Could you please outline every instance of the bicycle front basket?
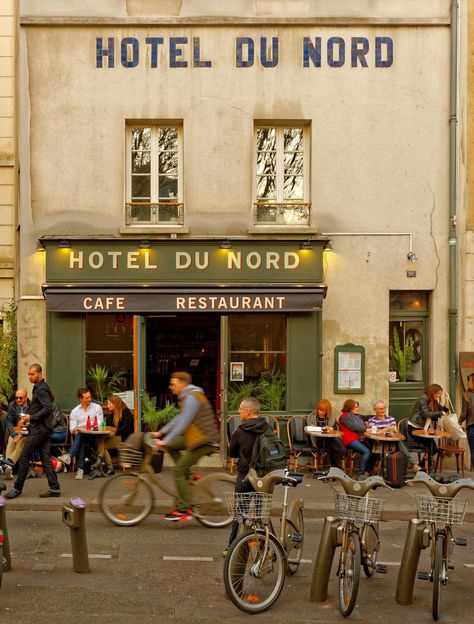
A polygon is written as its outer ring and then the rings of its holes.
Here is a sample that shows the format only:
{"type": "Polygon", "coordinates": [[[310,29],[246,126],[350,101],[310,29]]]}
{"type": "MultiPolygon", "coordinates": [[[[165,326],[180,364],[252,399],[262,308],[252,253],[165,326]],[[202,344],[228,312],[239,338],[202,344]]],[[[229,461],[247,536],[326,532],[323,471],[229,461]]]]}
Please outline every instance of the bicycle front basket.
{"type": "Polygon", "coordinates": [[[226,493],[225,496],[229,513],[231,513],[235,519],[239,521],[252,520],[258,520],[267,521],[271,513],[272,493],[263,493],[251,492],[249,493],[226,493]]]}
{"type": "Polygon", "coordinates": [[[386,500],[364,496],[360,497],[346,494],[341,492],[337,492],[335,501],[336,509],[339,518],[354,521],[359,520],[365,522],[377,522],[380,518],[383,507],[386,500]]]}
{"type": "Polygon", "coordinates": [[[137,467],[141,466],[143,458],[143,451],[135,449],[131,446],[125,443],[119,446],[119,461],[122,467],[125,468],[137,467]]]}
{"type": "Polygon", "coordinates": [[[435,497],[419,493],[416,497],[418,509],[418,514],[420,519],[430,522],[451,525],[462,525],[468,501],[464,499],[435,497]]]}

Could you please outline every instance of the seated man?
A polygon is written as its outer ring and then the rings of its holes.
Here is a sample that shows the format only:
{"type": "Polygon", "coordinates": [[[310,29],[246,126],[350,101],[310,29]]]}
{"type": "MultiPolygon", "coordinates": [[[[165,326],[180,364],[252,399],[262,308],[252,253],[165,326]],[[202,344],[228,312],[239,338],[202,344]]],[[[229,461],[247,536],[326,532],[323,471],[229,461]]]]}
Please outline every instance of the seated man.
{"type": "MultiPolygon", "coordinates": [[[[397,428],[396,420],[393,417],[386,414],[386,406],[384,401],[380,400],[373,404],[375,415],[370,417],[367,424],[368,431],[374,426],[377,428],[377,433],[396,432],[397,428]]],[[[372,447],[372,452],[368,466],[368,471],[373,470],[376,462],[380,457],[380,455],[383,451],[383,444],[375,441],[372,447]]],[[[396,442],[398,442],[399,450],[406,455],[408,462],[408,466],[416,472],[421,469],[416,461],[414,461],[405,444],[401,440],[396,442]]]]}
{"type": "Polygon", "coordinates": [[[22,388],[18,388],[15,393],[15,400],[9,403],[7,412],[6,425],[8,433],[8,439],[6,451],[6,459],[13,467],[17,462],[25,443],[26,437],[14,431],[23,415],[28,413],[30,402],[27,395],[27,391],[22,388]]]}
{"type": "Polygon", "coordinates": [[[80,388],[77,392],[77,396],[80,404],[71,411],[69,419],[71,433],[76,436],[68,452],[60,456],[60,459],[69,465],[73,457],[77,457],[77,471],[75,479],[79,480],[83,479],[86,447],[86,440],[87,434],[81,434],[78,429],[86,426],[89,417],[92,426],[96,417],[97,419],[98,427],[101,428],[103,419],[103,412],[101,406],[92,402],[92,397],[90,391],[86,388],[80,388]]]}
{"type": "Polygon", "coordinates": [[[191,519],[192,514],[188,481],[191,467],[203,456],[212,453],[218,448],[219,436],[212,408],[202,389],[191,384],[192,379],[190,374],[186,372],[177,372],[172,374],[169,387],[172,393],[178,396],[179,413],[157,433],[151,434],[156,438],[161,438],[156,441],[156,448],[168,451],[175,463],[174,473],[177,491],[176,509],[165,516],[165,520],[172,521],[186,521],[191,519]]]}

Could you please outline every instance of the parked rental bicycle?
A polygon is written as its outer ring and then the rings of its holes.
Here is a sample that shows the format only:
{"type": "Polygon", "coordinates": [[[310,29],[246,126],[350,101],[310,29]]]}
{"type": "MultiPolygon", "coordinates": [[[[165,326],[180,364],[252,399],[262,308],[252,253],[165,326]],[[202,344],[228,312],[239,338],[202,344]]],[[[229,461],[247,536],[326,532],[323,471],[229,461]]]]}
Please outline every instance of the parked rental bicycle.
{"type": "MultiPolygon", "coordinates": [[[[149,434],[145,434],[143,448],[138,450],[125,443],[119,449],[119,459],[124,472],[107,480],[99,493],[100,508],[105,517],[115,525],[124,526],[133,526],[144,520],[153,511],[154,501],[153,484],[171,497],[176,498],[176,490],[165,482],[159,475],[161,471],[163,454],[155,453],[149,444],[149,434]]],[[[193,516],[206,527],[217,528],[224,527],[232,523],[232,516],[226,509],[225,494],[235,482],[235,477],[223,472],[214,472],[203,477],[195,475],[190,482],[191,487],[193,516]]]]}
{"type": "Polygon", "coordinates": [[[380,546],[379,521],[384,504],[384,500],[368,496],[368,492],[379,487],[388,487],[382,477],[375,476],[362,481],[354,481],[340,469],[332,467],[325,476],[319,478],[324,481],[336,480],[343,486],[344,492],[336,491],[335,501],[337,516],[340,522],[337,528],[338,544],[341,548],[337,572],[338,578],[338,589],[339,609],[343,616],[349,616],[352,612],[355,605],[359,586],[361,564],[367,577],[371,577],[375,571],[379,573],[387,573],[387,567],[376,563],[380,546]]]}
{"type": "Polygon", "coordinates": [[[443,484],[436,481],[424,472],[420,471],[410,480],[405,483],[412,486],[420,483],[429,489],[431,495],[417,494],[418,517],[425,523],[421,528],[422,543],[421,548],[430,548],[430,571],[419,571],[417,575],[419,579],[430,581],[433,585],[432,608],[432,616],[434,620],[438,620],[440,613],[440,599],[441,587],[446,586],[448,582],[448,570],[454,569],[453,555],[454,545],[467,546],[467,539],[463,537],[454,538],[452,532],[452,526],[462,524],[467,506],[467,500],[454,498],[461,488],[474,489],[474,481],[470,479],[459,479],[449,484],[443,484]]]}
{"type": "Polygon", "coordinates": [[[224,581],[227,594],[233,603],[241,610],[251,614],[263,612],[277,600],[282,590],[285,580],[285,574],[294,574],[297,570],[301,560],[304,537],[303,506],[302,499],[293,500],[288,506],[288,488],[302,482],[302,474],[291,473],[285,469],[275,470],[263,477],[258,477],[256,471],[251,468],[247,477],[256,492],[228,494],[229,509],[242,526],[237,537],[230,546],[224,562],[224,581]],[[271,508],[274,489],[277,484],[283,484],[284,490],[279,531],[275,530],[271,517],[271,508]]]}

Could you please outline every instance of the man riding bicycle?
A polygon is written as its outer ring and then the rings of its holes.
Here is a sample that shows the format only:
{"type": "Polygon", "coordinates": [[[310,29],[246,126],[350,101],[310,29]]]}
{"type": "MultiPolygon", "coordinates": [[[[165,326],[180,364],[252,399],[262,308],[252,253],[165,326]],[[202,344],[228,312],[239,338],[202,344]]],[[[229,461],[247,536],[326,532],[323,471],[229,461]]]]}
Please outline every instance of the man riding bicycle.
{"type": "Polygon", "coordinates": [[[169,387],[172,393],[178,397],[179,413],[158,432],[151,434],[157,439],[155,444],[158,450],[166,450],[175,462],[174,475],[177,491],[176,508],[163,518],[168,521],[188,521],[192,518],[191,500],[188,483],[191,466],[197,463],[200,458],[213,452],[218,448],[219,434],[217,429],[213,410],[202,389],[192,384],[192,379],[190,374],[186,372],[174,372],[171,377],[169,387]]]}

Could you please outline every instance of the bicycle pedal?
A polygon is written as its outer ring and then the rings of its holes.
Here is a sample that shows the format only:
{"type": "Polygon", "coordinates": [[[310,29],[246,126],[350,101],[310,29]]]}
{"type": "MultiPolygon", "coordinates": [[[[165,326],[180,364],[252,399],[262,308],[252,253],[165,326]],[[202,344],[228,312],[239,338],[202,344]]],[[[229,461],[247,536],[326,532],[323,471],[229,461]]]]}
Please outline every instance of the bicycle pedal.
{"type": "Polygon", "coordinates": [[[417,574],[417,578],[420,580],[425,580],[429,581],[430,579],[430,573],[423,571],[419,571],[417,574]]]}
{"type": "Polygon", "coordinates": [[[448,566],[447,566],[449,570],[454,570],[455,568],[454,564],[448,564],[448,566]]]}
{"type": "Polygon", "coordinates": [[[303,535],[300,533],[295,533],[291,535],[291,538],[292,542],[297,543],[302,543],[303,541],[303,535]]]}
{"type": "Polygon", "coordinates": [[[385,574],[388,572],[388,568],[386,565],[382,564],[377,564],[375,568],[375,571],[380,574],[385,574]]]}
{"type": "Polygon", "coordinates": [[[454,544],[458,546],[467,546],[467,538],[459,537],[453,539],[454,543],[454,544]]]}

